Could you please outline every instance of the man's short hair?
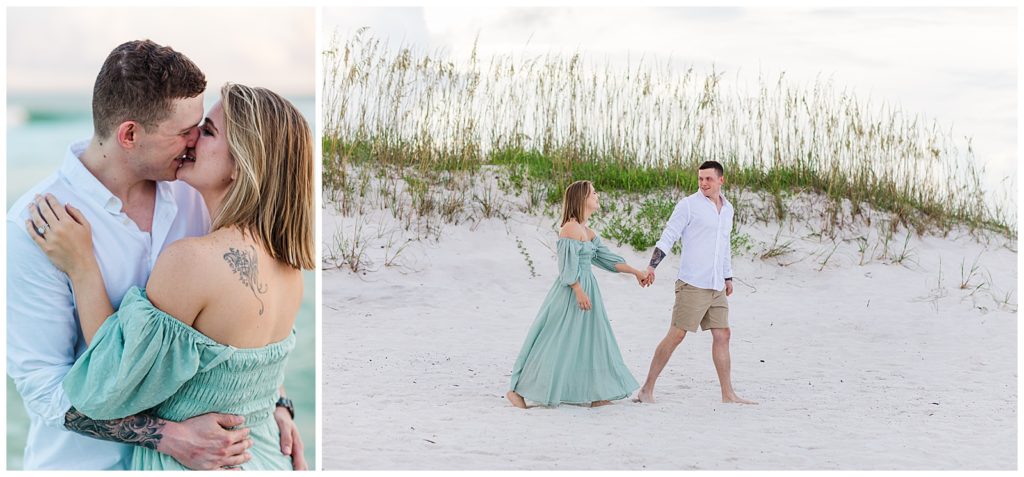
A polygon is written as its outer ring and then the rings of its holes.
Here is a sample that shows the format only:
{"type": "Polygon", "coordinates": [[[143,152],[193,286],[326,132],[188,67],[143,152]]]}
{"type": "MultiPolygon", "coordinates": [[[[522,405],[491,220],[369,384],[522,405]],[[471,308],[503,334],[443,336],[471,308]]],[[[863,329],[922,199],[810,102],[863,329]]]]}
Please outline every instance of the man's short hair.
{"type": "Polygon", "coordinates": [[[724,174],[724,168],[719,162],[715,161],[705,161],[699,166],[699,170],[711,169],[715,169],[719,177],[722,177],[724,174]]]}
{"type": "Polygon", "coordinates": [[[127,42],[118,46],[108,55],[95,81],[92,100],[94,131],[99,138],[108,138],[118,125],[126,121],[136,121],[148,130],[171,115],[174,100],[195,97],[203,93],[206,88],[206,78],[200,69],[185,56],[169,47],[160,45],[148,39],[127,42]]]}

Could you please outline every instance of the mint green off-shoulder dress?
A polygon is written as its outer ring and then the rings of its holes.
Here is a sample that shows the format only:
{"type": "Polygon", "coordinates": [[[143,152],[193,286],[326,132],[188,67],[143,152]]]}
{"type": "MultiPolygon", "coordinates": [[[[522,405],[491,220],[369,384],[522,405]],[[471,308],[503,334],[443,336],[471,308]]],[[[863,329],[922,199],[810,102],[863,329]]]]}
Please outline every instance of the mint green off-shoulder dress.
{"type": "Polygon", "coordinates": [[[597,236],[591,241],[587,242],[561,237],[557,244],[559,277],[549,291],[520,351],[511,376],[511,389],[528,400],[547,406],[554,406],[560,403],[587,404],[597,401],[624,399],[640,387],[625,365],[610,325],[597,282],[592,270],[592,265],[616,273],[615,264],[624,262],[623,258],[611,252],[597,236]],[[590,300],[593,307],[586,311],[580,309],[571,286],[578,281],[590,300]]]}
{"type": "MultiPolygon", "coordinates": [[[[70,401],[77,410],[94,420],[116,419],[148,411],[164,419],[178,422],[206,413],[217,412],[244,416],[254,446],[248,450],[253,458],[241,467],[248,470],[292,470],[291,458],[280,453],[279,429],[273,416],[288,356],[295,344],[295,331],[285,339],[260,348],[243,349],[221,344],[155,307],[141,288],[133,287],[125,296],[118,311],[103,323],[87,350],[76,362],[62,383],[70,401]]],[[[174,458],[151,449],[135,446],[131,468],[150,470],[185,470],[174,458]]]]}

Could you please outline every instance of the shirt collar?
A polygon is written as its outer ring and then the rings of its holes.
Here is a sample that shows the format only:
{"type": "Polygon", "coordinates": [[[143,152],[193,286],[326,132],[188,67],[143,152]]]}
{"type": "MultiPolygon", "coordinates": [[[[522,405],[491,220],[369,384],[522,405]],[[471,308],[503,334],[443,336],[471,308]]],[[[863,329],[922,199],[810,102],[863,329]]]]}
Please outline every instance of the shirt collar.
{"type": "MultiPolygon", "coordinates": [[[[60,172],[75,189],[81,192],[86,199],[93,201],[111,214],[121,214],[123,205],[121,201],[88,170],[81,161],[81,157],[89,144],[90,140],[83,140],[70,144],[65,154],[64,161],[61,167],[60,172]]],[[[174,203],[174,196],[168,183],[157,181],[156,196],[157,203],[174,203]]]]}
{"type": "MultiPolygon", "coordinates": [[[[698,189],[693,195],[692,193],[692,197],[696,197],[702,199],[706,201],[710,201],[710,199],[705,196],[702,191],[698,187],[698,189]]],[[[719,194],[723,202],[723,206],[726,205],[731,205],[731,204],[720,190],[719,194]]]]}
{"type": "Polygon", "coordinates": [[[121,212],[122,202],[100,182],[82,163],[80,158],[89,144],[89,140],[83,140],[70,144],[66,152],[60,172],[75,189],[79,190],[86,199],[93,201],[111,213],[116,214],[121,212]]]}

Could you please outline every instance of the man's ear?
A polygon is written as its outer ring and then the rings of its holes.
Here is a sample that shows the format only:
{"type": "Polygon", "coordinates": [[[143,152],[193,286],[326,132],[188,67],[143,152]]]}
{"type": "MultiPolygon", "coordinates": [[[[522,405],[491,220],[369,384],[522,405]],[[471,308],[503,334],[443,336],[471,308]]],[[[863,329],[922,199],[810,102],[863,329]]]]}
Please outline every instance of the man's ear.
{"type": "Polygon", "coordinates": [[[122,148],[129,149],[133,148],[137,145],[138,135],[141,129],[141,125],[134,121],[125,121],[119,125],[116,131],[116,139],[118,143],[122,148]]]}

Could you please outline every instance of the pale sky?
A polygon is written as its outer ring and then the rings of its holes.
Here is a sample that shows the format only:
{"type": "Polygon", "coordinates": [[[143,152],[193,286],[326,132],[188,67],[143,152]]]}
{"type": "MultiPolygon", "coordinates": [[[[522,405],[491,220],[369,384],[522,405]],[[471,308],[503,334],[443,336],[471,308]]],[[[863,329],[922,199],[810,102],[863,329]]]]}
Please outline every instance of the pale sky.
{"type": "Polygon", "coordinates": [[[30,93],[53,93],[90,94],[95,77],[108,53],[119,44],[134,39],[150,39],[184,53],[205,72],[210,87],[214,92],[227,81],[268,88],[286,96],[313,96],[315,90],[315,10],[309,7],[295,8],[215,8],[132,8],[12,8],[7,8],[7,82],[9,94],[30,93]]]}
{"type": "Polygon", "coordinates": [[[905,112],[934,119],[957,136],[973,136],[976,157],[987,165],[990,186],[1005,176],[1016,178],[1017,136],[1017,11],[1012,8],[880,8],[876,7],[820,8],[595,7],[397,8],[325,8],[322,19],[328,33],[338,27],[343,36],[365,25],[374,36],[430,50],[444,49],[459,61],[467,58],[475,40],[481,57],[497,54],[582,53],[592,62],[624,63],[627,56],[635,62],[642,55],[661,64],[670,60],[678,72],[691,65],[698,71],[709,71],[712,64],[735,80],[737,72],[753,84],[759,72],[772,79],[785,70],[787,80],[800,84],[812,83],[817,76],[831,78],[835,91],[847,89],[873,105],[898,104],[905,112]]]}

